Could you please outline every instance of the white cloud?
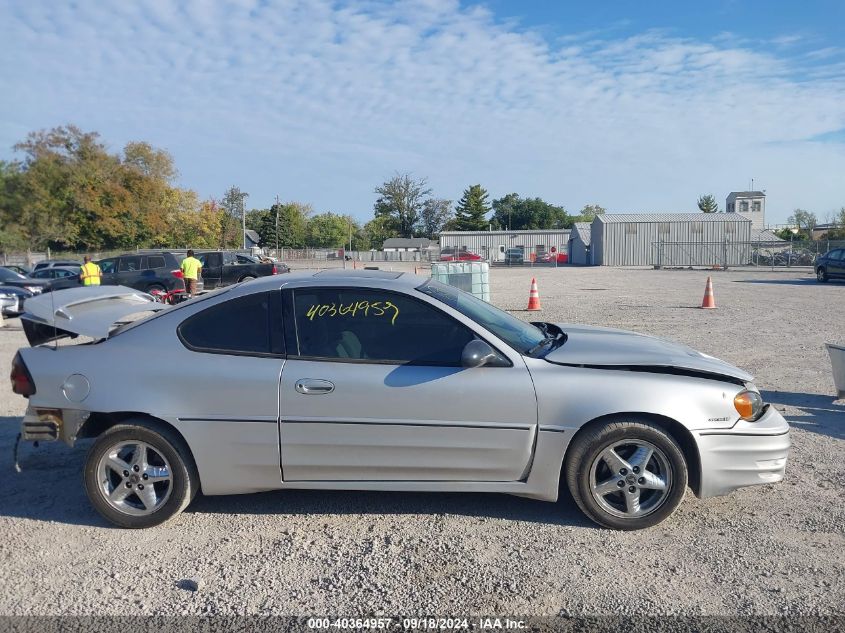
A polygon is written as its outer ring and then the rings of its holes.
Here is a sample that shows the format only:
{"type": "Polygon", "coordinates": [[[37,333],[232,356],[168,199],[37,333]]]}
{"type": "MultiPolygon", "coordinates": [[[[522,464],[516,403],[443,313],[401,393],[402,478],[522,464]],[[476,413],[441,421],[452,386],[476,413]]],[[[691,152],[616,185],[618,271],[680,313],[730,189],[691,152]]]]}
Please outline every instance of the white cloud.
{"type": "Polygon", "coordinates": [[[595,200],[617,210],[687,210],[704,191],[722,197],[752,177],[770,192],[770,208],[783,219],[794,206],[826,208],[845,203],[845,192],[833,175],[845,171],[845,150],[841,144],[809,142],[814,137],[845,127],[845,83],[840,52],[828,48],[787,58],[778,51],[793,43],[787,35],[774,47],[741,48],[727,35],[714,41],[695,41],[652,30],[629,38],[613,37],[614,30],[564,36],[551,43],[532,32],[499,22],[483,7],[462,8],[454,1],[423,0],[397,4],[241,0],[235,4],[196,0],[180,5],[163,0],[146,3],[79,2],[76,6],[22,1],[0,10],[0,51],[6,61],[0,76],[14,97],[0,102],[0,145],[8,147],[32,129],[72,122],[100,131],[115,147],[129,139],[145,139],[174,151],[186,185],[216,196],[233,182],[252,194],[250,203],[267,205],[274,194],[315,202],[316,207],[369,215],[373,187],[396,170],[428,175],[438,195],[457,198],[465,185],[481,181],[495,197],[514,190],[576,207],[595,200]]]}

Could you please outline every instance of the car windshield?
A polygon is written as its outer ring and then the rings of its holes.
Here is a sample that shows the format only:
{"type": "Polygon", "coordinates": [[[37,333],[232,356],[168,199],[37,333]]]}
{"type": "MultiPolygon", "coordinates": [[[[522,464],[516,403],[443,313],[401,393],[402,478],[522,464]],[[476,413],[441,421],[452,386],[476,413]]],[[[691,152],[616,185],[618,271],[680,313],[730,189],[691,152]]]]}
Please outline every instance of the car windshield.
{"type": "Polygon", "coordinates": [[[483,301],[468,293],[434,280],[429,280],[416,289],[442,302],[466,316],[493,333],[509,345],[521,353],[527,354],[546,339],[546,334],[539,328],[529,323],[523,321],[483,301]]]}

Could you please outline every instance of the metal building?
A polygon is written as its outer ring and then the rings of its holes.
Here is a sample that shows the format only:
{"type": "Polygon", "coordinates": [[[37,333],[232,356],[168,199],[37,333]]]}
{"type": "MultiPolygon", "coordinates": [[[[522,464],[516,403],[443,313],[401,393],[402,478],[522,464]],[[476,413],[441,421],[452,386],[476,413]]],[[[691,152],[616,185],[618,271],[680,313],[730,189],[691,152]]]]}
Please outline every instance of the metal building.
{"type": "Polygon", "coordinates": [[[453,248],[460,250],[465,249],[483,256],[487,261],[503,261],[506,250],[512,248],[522,248],[527,262],[530,255],[545,252],[567,253],[570,232],[569,228],[548,230],[486,231],[449,231],[440,233],[440,249],[453,248]]]}
{"type": "Polygon", "coordinates": [[[587,222],[579,222],[574,224],[570,237],[568,245],[568,260],[570,264],[579,265],[589,265],[592,263],[591,250],[591,225],[587,222]]]}
{"type": "Polygon", "coordinates": [[[748,264],[751,259],[751,220],[737,213],[670,213],[666,214],[609,214],[597,216],[591,224],[591,247],[593,264],[611,266],[735,266],[748,264]]]}

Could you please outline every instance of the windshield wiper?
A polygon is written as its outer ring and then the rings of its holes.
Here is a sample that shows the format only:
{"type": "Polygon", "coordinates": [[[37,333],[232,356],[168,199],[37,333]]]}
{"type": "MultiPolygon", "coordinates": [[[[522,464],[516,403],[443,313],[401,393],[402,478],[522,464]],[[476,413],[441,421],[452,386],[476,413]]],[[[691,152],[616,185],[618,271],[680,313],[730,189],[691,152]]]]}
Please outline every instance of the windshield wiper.
{"type": "Polygon", "coordinates": [[[544,338],[538,343],[527,351],[526,354],[530,356],[544,347],[549,344],[555,342],[556,338],[551,337],[544,338]]]}

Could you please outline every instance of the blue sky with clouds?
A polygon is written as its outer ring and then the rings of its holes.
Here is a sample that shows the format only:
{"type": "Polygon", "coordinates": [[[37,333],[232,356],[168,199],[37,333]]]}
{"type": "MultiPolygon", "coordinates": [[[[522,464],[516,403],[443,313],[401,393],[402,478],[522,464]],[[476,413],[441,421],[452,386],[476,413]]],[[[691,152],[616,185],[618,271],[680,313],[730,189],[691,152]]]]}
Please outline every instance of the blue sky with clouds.
{"type": "Polygon", "coordinates": [[[376,185],[398,171],[427,177],[436,195],[456,200],[467,185],[481,182],[495,198],[512,191],[564,204],[572,212],[593,201],[617,212],[694,210],[697,196],[712,191],[723,206],[727,193],[750,185],[767,190],[770,222],[783,222],[796,206],[815,211],[821,220],[845,203],[845,4],[840,1],[770,2],[550,2],[419,0],[397,3],[276,0],[107,2],[100,0],[6,0],[0,7],[0,86],[0,158],[13,158],[11,146],[32,130],[68,123],[99,132],[114,151],[130,140],[146,140],[174,154],[182,185],[217,198],[233,183],[250,193],[249,207],[269,206],[275,195],[369,220],[376,185]]]}

